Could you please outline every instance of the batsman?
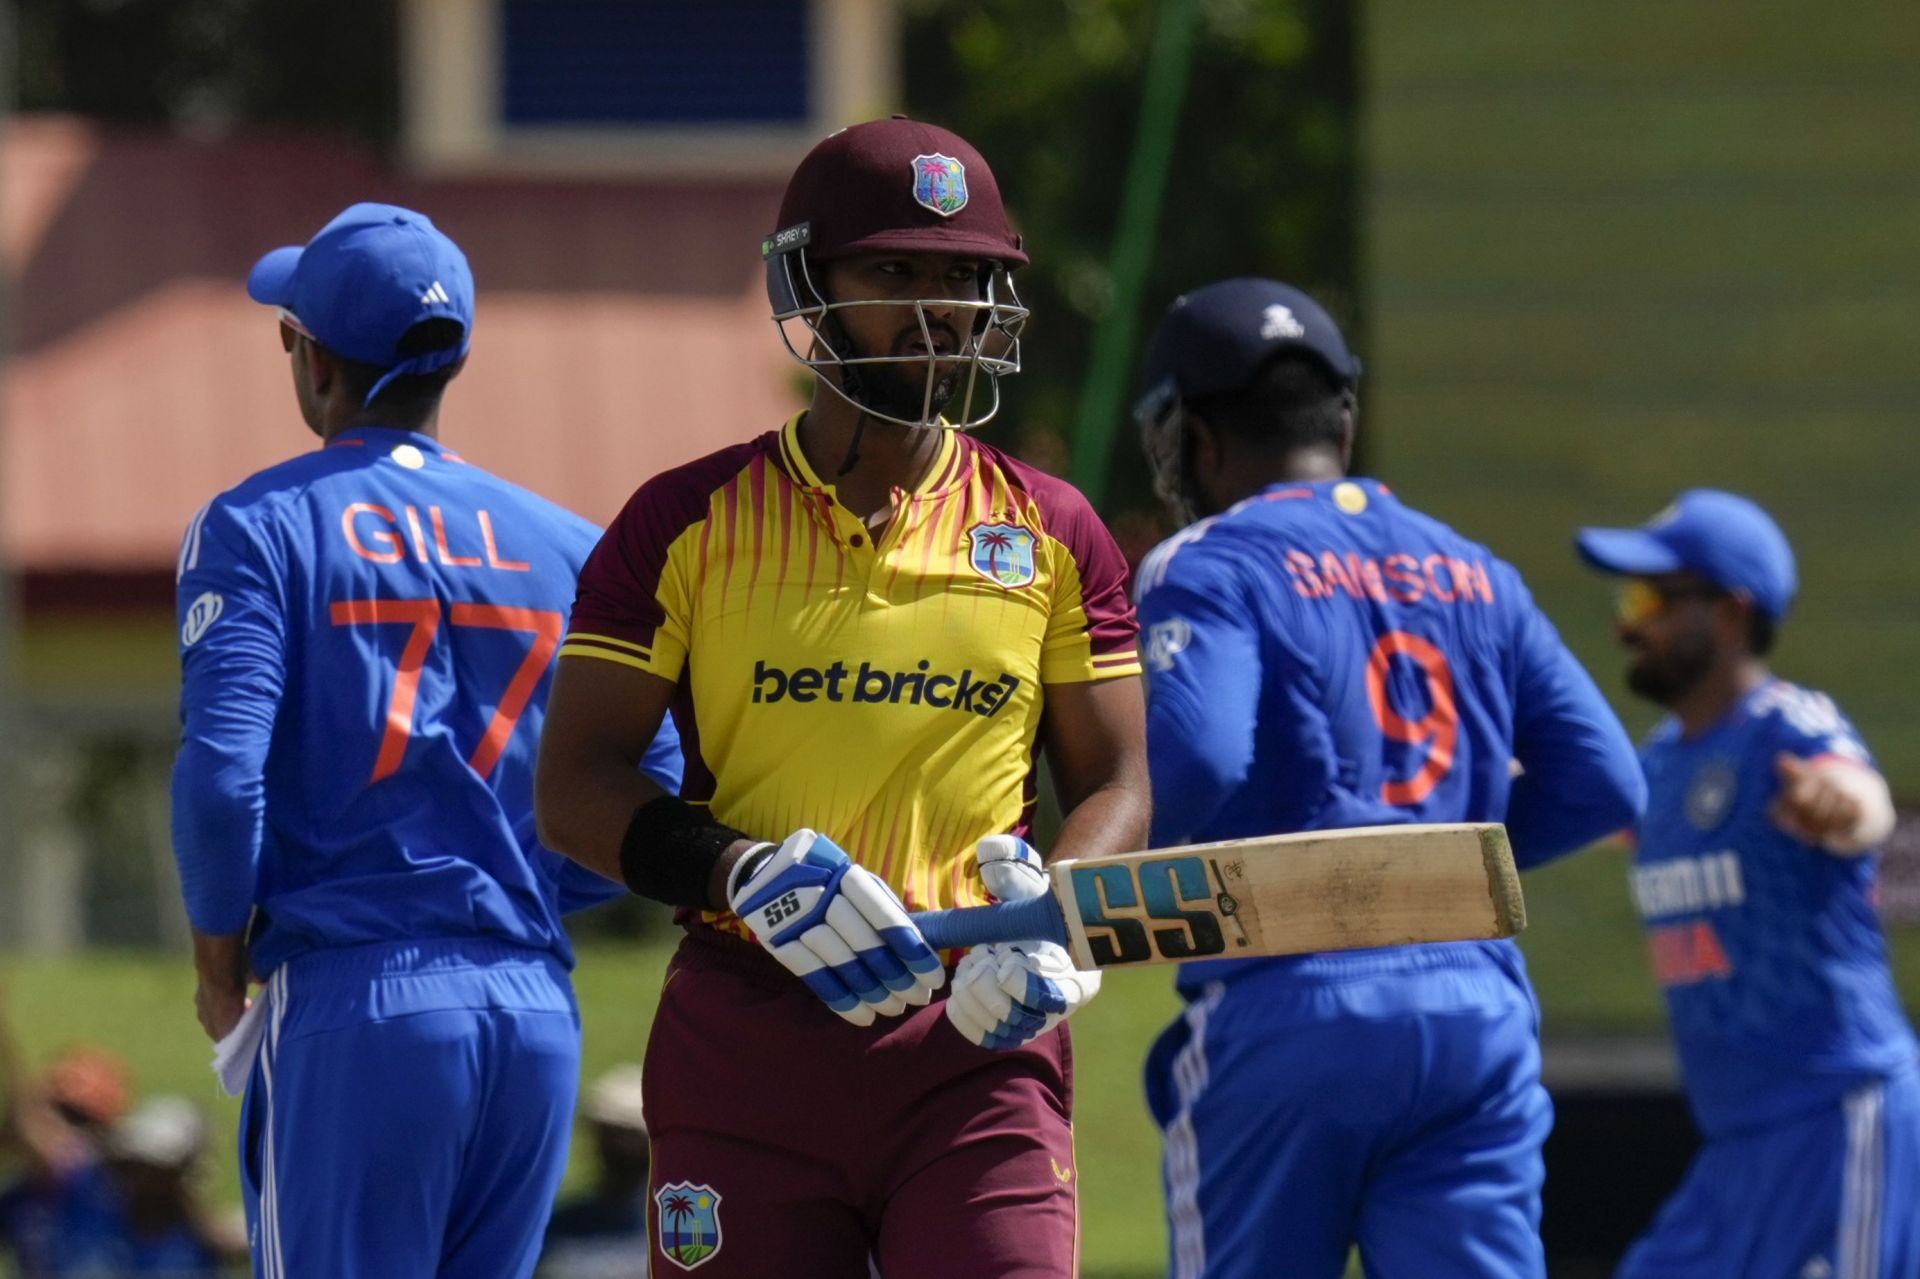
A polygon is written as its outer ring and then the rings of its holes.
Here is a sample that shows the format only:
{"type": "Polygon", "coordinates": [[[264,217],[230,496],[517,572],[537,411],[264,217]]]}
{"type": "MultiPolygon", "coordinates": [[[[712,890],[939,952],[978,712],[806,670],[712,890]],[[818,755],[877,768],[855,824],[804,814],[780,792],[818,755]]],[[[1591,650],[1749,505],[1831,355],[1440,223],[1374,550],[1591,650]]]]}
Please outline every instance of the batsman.
{"type": "Polygon", "coordinates": [[[791,353],[815,375],[810,406],[779,428],[651,479],[634,495],[583,569],[541,748],[535,807],[550,846],[678,911],[687,933],[668,969],[645,1060],[646,1120],[654,1142],[651,1264],[655,1274],[949,1277],[1072,1275],[1077,1265],[1069,1039],[1060,1023],[1099,989],[1054,943],[975,946],[950,972],[907,913],[1044,893],[1041,858],[1028,843],[1039,754],[1047,759],[1065,815],[1052,855],[1101,857],[1145,846],[1148,817],[1143,698],[1124,560],[1081,494],[964,434],[998,409],[999,378],[1017,369],[1021,308],[1010,276],[1028,260],[983,157],[959,136],[896,117],[846,128],[818,144],[794,171],[763,255],[773,316],[791,353]],[[669,795],[633,766],[669,711],[686,739],[687,780],[669,795]]]}

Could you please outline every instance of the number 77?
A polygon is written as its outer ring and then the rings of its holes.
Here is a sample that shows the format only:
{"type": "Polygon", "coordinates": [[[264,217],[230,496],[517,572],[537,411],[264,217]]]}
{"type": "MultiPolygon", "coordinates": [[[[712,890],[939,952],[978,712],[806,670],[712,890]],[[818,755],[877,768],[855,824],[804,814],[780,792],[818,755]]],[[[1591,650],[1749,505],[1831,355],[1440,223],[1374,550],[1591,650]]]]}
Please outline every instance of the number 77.
{"type": "MultiPolygon", "coordinates": [[[[411,735],[419,682],[426,657],[442,621],[442,604],[437,598],[334,601],[330,607],[333,625],[409,624],[412,628],[401,654],[381,742],[369,784],[376,783],[398,771],[411,735]]],[[[564,632],[564,618],[558,611],[464,603],[452,604],[449,619],[451,626],[527,632],[535,636],[531,647],[512,677],[481,740],[467,764],[484,779],[494,770],[564,632]]]]}

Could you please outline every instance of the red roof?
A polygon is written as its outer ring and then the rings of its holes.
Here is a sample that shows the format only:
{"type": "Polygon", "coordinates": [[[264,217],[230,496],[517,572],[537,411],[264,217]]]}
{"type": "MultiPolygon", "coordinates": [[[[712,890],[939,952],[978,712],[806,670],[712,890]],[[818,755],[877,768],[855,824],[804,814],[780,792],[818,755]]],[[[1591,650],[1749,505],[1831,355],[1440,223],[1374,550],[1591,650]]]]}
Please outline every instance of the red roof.
{"type": "Polygon", "coordinates": [[[444,402],[442,434],[463,456],[604,523],[639,483],[663,468],[771,427],[794,407],[794,372],[769,319],[757,247],[776,217],[780,184],[763,180],[420,179],[389,168],[368,148],[304,135],[249,135],[205,144],[154,131],[102,128],[64,117],[14,118],[0,146],[0,245],[11,303],[14,347],[0,404],[0,548],[17,569],[170,569],[186,520],[206,498],[264,466],[315,445],[300,419],[271,313],[245,297],[244,273],[266,248],[303,241],[346,203],[375,198],[423,209],[468,252],[479,288],[472,359],[444,402]]]}

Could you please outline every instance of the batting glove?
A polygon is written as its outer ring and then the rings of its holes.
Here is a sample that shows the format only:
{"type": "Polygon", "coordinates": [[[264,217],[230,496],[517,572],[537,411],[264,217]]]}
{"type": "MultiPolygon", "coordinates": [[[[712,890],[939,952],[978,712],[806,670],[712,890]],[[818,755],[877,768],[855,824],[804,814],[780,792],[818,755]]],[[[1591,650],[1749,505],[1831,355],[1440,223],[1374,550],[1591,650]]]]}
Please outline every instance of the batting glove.
{"type": "MultiPolygon", "coordinates": [[[[1076,970],[1065,948],[1049,942],[991,944],[972,948],[957,966],[952,990],[945,1006],[948,1019],[968,1040],[987,1048],[1003,1050],[1019,1047],[1050,1031],[1099,992],[1101,974],[1076,970]]],[[[1049,886],[1039,853],[1016,835],[994,835],[981,839],[976,847],[976,859],[987,890],[999,901],[1025,900],[1047,893],[1049,886]]]]}
{"type": "Polygon", "coordinates": [[[778,846],[763,844],[741,856],[729,877],[729,904],[765,948],[847,1021],[859,1026],[927,1004],[946,979],[942,965],[885,881],[854,863],[832,841],[808,829],[797,830],[778,846]]]}
{"type": "Polygon", "coordinates": [[[964,1037],[985,1048],[1000,1050],[1018,1048],[1047,1033],[1093,997],[1100,988],[1101,974],[1076,970],[1065,948],[1050,942],[1031,943],[1000,943],[972,948],[959,962],[945,1007],[948,1019],[964,1037]]]}
{"type": "Polygon", "coordinates": [[[985,887],[994,900],[1001,902],[1025,900],[1042,895],[1049,887],[1040,854],[1022,838],[1008,834],[983,837],[976,846],[976,859],[985,887]]]}

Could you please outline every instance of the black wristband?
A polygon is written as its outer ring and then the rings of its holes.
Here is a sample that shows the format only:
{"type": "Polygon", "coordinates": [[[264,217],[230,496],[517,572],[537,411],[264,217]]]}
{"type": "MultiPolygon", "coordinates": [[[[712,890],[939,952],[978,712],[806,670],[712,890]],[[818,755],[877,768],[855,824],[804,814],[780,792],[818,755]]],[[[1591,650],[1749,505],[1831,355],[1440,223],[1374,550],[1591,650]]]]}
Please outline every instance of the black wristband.
{"type": "Polygon", "coordinates": [[[663,795],[645,803],[635,811],[622,840],[620,859],[623,882],[636,894],[671,905],[710,909],[709,886],[714,866],[733,843],[748,836],[713,820],[707,810],[670,795],[663,795]]]}

